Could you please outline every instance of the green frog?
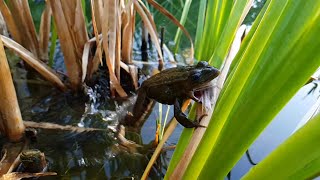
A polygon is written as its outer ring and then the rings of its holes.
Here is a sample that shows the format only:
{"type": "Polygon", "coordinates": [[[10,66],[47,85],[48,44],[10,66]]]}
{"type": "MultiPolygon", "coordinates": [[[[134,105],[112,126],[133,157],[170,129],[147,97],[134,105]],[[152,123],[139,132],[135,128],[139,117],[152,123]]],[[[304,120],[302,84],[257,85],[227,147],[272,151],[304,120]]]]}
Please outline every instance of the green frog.
{"type": "Polygon", "coordinates": [[[199,61],[197,65],[191,66],[187,66],[172,68],[164,70],[157,74],[144,81],[141,86],[138,90],[138,95],[137,100],[133,108],[133,114],[134,119],[139,119],[145,112],[146,106],[153,100],[163,104],[174,105],[174,116],[180,124],[187,128],[199,127],[203,127],[199,123],[195,121],[191,121],[181,110],[181,106],[184,101],[190,98],[199,103],[201,101],[194,95],[194,91],[203,87],[208,86],[209,82],[215,78],[220,74],[220,70],[210,66],[206,61],[199,61]]]}

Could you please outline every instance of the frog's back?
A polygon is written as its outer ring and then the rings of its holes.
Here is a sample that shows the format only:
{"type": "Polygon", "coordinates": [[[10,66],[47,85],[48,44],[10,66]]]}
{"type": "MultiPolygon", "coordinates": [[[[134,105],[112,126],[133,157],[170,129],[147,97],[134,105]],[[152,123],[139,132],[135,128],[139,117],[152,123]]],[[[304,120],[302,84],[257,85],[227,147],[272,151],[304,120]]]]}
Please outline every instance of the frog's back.
{"type": "Polygon", "coordinates": [[[140,88],[140,90],[145,92],[147,97],[148,97],[157,101],[164,104],[173,104],[175,101],[175,99],[179,99],[184,98],[184,97],[186,93],[185,92],[190,90],[189,85],[187,82],[190,71],[189,73],[189,69],[193,67],[186,66],[188,67],[181,67],[169,69],[162,71],[143,82],[143,83],[140,88]]]}
{"type": "Polygon", "coordinates": [[[182,67],[172,68],[164,70],[157,74],[151,77],[143,82],[142,86],[150,87],[166,85],[174,84],[184,82],[188,79],[189,70],[193,67],[191,66],[186,66],[182,67]]]}

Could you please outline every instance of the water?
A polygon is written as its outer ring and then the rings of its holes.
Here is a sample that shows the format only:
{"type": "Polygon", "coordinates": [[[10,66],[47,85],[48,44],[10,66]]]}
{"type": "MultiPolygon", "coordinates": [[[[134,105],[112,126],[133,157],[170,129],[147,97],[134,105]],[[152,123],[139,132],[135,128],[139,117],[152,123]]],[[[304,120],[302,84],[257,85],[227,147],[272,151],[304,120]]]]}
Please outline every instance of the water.
{"type": "MultiPolygon", "coordinates": [[[[308,84],[300,89],[292,99],[288,103],[279,113],[250,147],[249,150],[252,159],[255,163],[259,163],[262,160],[271,152],[289,137],[293,133],[300,121],[316,101],[320,94],[318,88],[313,94],[307,94],[313,86],[312,84],[308,84]]],[[[231,179],[235,180],[239,179],[246,173],[247,173],[252,166],[248,160],[246,156],[243,156],[236,165],[233,169],[231,173],[231,179]]]]}
{"type": "MultiPolygon", "coordinates": [[[[128,106],[132,105],[133,101],[123,100],[115,100],[107,97],[99,91],[99,84],[92,88],[87,87],[87,97],[77,96],[67,93],[62,93],[37,77],[28,75],[24,69],[16,67],[13,70],[19,103],[22,113],[23,119],[27,121],[55,123],[61,125],[71,125],[77,127],[85,127],[105,129],[107,131],[96,131],[79,133],[70,131],[38,129],[37,142],[32,144],[30,148],[35,148],[44,152],[49,163],[49,171],[57,172],[58,176],[44,178],[47,179],[122,179],[132,178],[139,179],[141,176],[153,152],[153,148],[149,147],[150,142],[154,139],[155,133],[155,120],[156,113],[151,115],[142,130],[141,135],[136,133],[127,133],[127,138],[133,140],[143,146],[143,150],[138,149],[137,152],[133,153],[122,147],[117,140],[114,132],[112,131],[118,123],[121,114],[125,114],[128,106]]],[[[168,150],[162,154],[155,167],[151,170],[150,177],[153,179],[160,179],[164,177],[165,170],[167,169],[173,150],[168,150]]],[[[175,145],[182,130],[182,127],[178,127],[173,136],[167,143],[167,145],[175,145]]],[[[14,62],[11,66],[15,66],[14,62]]]]}

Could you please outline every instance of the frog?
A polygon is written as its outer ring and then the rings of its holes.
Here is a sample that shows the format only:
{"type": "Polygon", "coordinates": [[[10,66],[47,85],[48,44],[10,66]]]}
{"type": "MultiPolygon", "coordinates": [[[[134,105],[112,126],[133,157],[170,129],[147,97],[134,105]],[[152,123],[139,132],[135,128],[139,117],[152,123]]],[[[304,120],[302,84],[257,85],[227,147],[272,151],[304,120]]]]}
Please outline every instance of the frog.
{"type": "Polygon", "coordinates": [[[179,123],[186,128],[204,127],[199,122],[190,120],[182,111],[181,108],[182,103],[188,99],[191,99],[198,103],[202,102],[196,97],[194,93],[196,90],[206,86],[221,73],[217,68],[211,66],[205,61],[199,61],[196,65],[184,66],[166,69],[151,77],[143,82],[138,90],[136,103],[134,105],[132,115],[135,119],[137,119],[142,116],[146,108],[145,107],[153,100],[163,104],[172,105],[174,106],[174,116],[179,123]]]}

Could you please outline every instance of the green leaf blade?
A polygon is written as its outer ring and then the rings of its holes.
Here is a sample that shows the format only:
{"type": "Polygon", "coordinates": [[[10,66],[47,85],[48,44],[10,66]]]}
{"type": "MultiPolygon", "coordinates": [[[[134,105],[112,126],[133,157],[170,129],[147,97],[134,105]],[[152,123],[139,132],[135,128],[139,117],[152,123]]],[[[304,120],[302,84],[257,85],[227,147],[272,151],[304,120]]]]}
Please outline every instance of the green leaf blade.
{"type": "MultiPolygon", "coordinates": [[[[315,56],[317,50],[320,44],[319,42],[313,43],[312,39],[314,39],[320,31],[316,23],[305,22],[302,28],[300,23],[293,23],[299,21],[299,16],[306,21],[306,18],[312,22],[312,18],[316,13],[318,5],[306,6],[302,9],[304,1],[299,3],[291,1],[285,4],[284,12],[280,13],[286,16],[281,16],[276,25],[269,35],[265,32],[269,30],[260,30],[264,34],[259,34],[259,28],[254,37],[264,44],[263,51],[257,54],[255,48],[259,46],[252,41],[251,48],[247,49],[248,56],[244,55],[233,78],[239,77],[239,81],[245,80],[241,89],[231,108],[222,108],[230,111],[225,110],[220,113],[218,107],[224,106],[226,102],[232,100],[232,94],[237,93],[237,85],[242,86],[241,82],[230,81],[230,89],[229,93],[224,93],[226,99],[221,99],[224,105],[218,104],[216,118],[220,116],[225,119],[225,123],[220,133],[216,143],[213,146],[211,153],[199,177],[200,179],[209,175],[213,177],[221,178],[225,177],[249,146],[295,93],[301,87],[317,68],[320,62],[319,57],[315,56]],[[246,65],[250,73],[247,78],[240,73],[245,73],[246,65]],[[291,40],[290,45],[284,47],[284,43],[291,40]],[[254,64],[253,69],[250,70],[250,64],[245,62],[254,64]],[[309,44],[308,51],[303,47],[309,44]],[[263,35],[269,37],[263,40],[263,35]],[[258,61],[252,62],[254,58],[258,61]],[[314,31],[309,31],[310,27],[314,31]],[[312,25],[312,28],[307,25],[312,25]]],[[[266,19],[264,23],[270,25],[271,21],[276,22],[271,15],[269,20],[266,19]]],[[[273,7],[281,7],[275,3],[273,7]]]]}

